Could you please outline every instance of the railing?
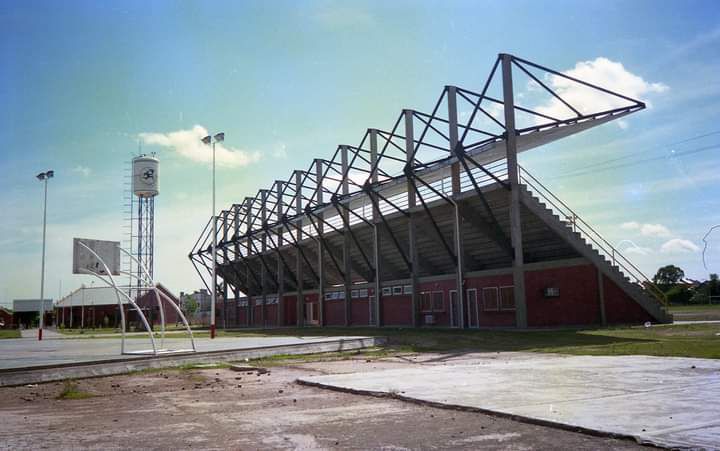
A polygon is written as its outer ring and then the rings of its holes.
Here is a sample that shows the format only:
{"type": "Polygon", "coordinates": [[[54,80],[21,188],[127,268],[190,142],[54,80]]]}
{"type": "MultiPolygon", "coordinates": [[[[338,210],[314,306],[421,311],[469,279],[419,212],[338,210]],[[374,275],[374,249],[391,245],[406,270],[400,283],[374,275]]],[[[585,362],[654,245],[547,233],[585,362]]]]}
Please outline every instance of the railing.
{"type": "Polygon", "coordinates": [[[585,239],[593,243],[603,255],[605,259],[609,259],[613,266],[618,266],[628,277],[658,300],[662,305],[667,306],[668,302],[664,293],[639,269],[606,240],[600,234],[581,218],[568,206],[524,168],[518,166],[520,182],[528,186],[534,194],[538,196],[551,207],[572,227],[573,232],[578,232],[585,239]]]}

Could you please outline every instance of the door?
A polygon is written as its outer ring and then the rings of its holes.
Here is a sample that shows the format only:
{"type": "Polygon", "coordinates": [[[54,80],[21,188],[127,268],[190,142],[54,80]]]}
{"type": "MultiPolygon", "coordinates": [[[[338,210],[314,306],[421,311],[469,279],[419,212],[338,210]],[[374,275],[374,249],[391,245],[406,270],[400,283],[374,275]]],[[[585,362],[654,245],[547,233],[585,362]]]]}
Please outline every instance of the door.
{"type": "Polygon", "coordinates": [[[466,296],[468,308],[467,312],[468,320],[468,324],[470,328],[479,328],[479,312],[477,300],[477,289],[468,289],[466,292],[466,296]]]}
{"type": "Polygon", "coordinates": [[[449,293],[450,295],[450,311],[451,327],[460,327],[459,320],[459,309],[457,291],[452,289],[449,293]]]}
{"type": "Polygon", "coordinates": [[[317,313],[316,309],[317,303],[311,302],[305,304],[305,324],[317,324],[317,313]]]}

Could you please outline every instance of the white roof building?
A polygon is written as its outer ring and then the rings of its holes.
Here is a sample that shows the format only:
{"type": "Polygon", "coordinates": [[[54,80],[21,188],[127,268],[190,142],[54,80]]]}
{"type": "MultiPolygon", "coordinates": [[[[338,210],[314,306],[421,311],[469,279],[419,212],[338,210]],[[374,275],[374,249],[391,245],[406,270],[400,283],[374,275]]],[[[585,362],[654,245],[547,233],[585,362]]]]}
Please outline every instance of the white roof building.
{"type": "MultiPolygon", "coordinates": [[[[13,301],[13,311],[18,313],[23,312],[39,312],[41,304],[39,299],[17,299],[13,301]]],[[[53,310],[53,299],[44,299],[44,308],[45,312],[53,310]]]]}
{"type": "MultiPolygon", "coordinates": [[[[118,305],[118,299],[115,290],[111,287],[80,287],[58,301],[55,306],[59,308],[66,307],[106,305],[118,305]]],[[[120,295],[120,300],[123,304],[127,304],[127,300],[124,296],[120,295]]]]}

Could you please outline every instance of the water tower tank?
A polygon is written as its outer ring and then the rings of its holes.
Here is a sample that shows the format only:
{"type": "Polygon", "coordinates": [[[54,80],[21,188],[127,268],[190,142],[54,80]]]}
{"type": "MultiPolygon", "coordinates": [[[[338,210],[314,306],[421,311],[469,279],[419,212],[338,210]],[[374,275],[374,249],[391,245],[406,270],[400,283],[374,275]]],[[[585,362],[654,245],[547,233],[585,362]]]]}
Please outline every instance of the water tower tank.
{"type": "Polygon", "coordinates": [[[158,169],[159,161],[156,157],[142,155],[134,158],[132,162],[132,184],[133,194],[139,197],[153,197],[159,194],[158,175],[158,169]]]}

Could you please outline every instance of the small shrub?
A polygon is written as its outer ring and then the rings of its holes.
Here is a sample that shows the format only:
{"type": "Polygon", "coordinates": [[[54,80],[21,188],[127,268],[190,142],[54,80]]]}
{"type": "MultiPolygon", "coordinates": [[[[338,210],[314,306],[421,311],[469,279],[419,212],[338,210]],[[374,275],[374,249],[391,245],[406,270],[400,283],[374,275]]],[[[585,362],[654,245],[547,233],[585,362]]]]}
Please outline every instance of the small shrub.
{"type": "Polygon", "coordinates": [[[57,399],[65,400],[70,399],[85,399],[95,396],[90,393],[79,390],[77,385],[78,384],[71,380],[66,380],[64,383],[63,389],[57,397],[57,399]]]}

